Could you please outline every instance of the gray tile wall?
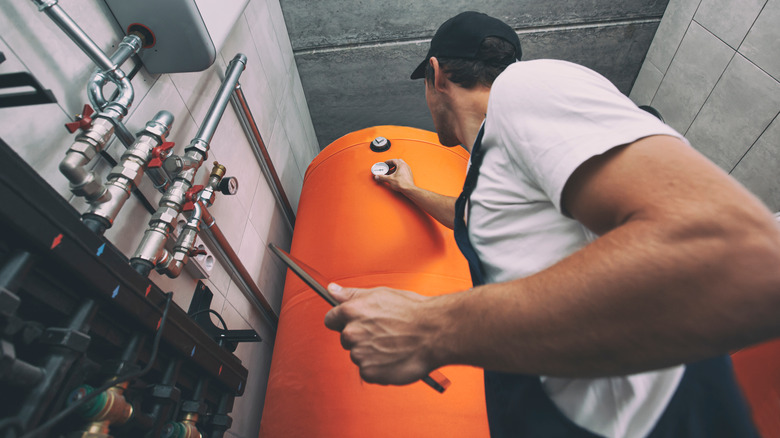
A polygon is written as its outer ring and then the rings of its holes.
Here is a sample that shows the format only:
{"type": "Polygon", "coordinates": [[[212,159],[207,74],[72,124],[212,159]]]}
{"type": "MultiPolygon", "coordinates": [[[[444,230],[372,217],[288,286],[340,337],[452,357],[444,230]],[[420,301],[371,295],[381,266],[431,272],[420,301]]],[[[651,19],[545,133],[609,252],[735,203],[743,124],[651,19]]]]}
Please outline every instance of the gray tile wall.
{"type": "Polygon", "coordinates": [[[638,105],[651,105],[658,109],[666,121],[689,139],[693,146],[747,187],[774,211],[780,211],[780,88],[780,0],[670,0],[666,11],[630,95],[638,105]]]}
{"type": "MultiPolygon", "coordinates": [[[[169,139],[177,144],[175,152],[180,154],[197,131],[221,81],[228,63],[238,51],[248,56],[248,63],[240,81],[288,197],[295,208],[298,201],[305,169],[319,150],[278,0],[251,0],[236,24],[213,66],[203,72],[160,75],[150,75],[143,68],[132,81],[136,97],[125,123],[135,133],[158,111],[164,109],[173,113],[176,118],[169,139]]],[[[74,138],[62,126],[87,103],[86,84],[95,66],[30,0],[7,0],[0,3],[0,50],[8,59],[0,65],[0,73],[29,71],[56,96],[58,103],[0,110],[0,135],[48,182],[79,211],[85,210],[84,202],[71,196],[67,182],[56,168],[74,138]]],[[[232,197],[220,195],[211,210],[218,224],[273,308],[279,311],[285,272],[266,248],[269,241],[288,248],[292,233],[258,165],[233,109],[229,105],[214,136],[207,164],[218,161],[227,167],[229,175],[239,177],[239,193],[232,197]]],[[[230,437],[257,437],[273,343],[273,332],[264,318],[231,279],[224,267],[216,263],[205,282],[215,294],[211,308],[220,312],[231,329],[255,328],[263,339],[263,343],[241,344],[236,353],[250,371],[245,394],[235,401],[230,437]]],[[[106,53],[112,53],[123,35],[102,0],[61,0],[60,5],[106,53]]],[[[126,256],[136,249],[151,216],[132,196],[106,235],[126,256]]],[[[153,273],[152,278],[162,289],[174,291],[175,303],[187,309],[197,280],[187,272],[175,280],[153,273]]],[[[161,197],[146,180],[140,188],[155,204],[161,197]]],[[[110,167],[98,158],[93,166],[105,177],[110,167]]],[[[117,158],[124,148],[115,140],[107,149],[117,158]]],[[[208,173],[204,168],[197,177],[202,181],[208,173]]],[[[130,61],[122,69],[128,73],[132,67],[130,61]]]]}

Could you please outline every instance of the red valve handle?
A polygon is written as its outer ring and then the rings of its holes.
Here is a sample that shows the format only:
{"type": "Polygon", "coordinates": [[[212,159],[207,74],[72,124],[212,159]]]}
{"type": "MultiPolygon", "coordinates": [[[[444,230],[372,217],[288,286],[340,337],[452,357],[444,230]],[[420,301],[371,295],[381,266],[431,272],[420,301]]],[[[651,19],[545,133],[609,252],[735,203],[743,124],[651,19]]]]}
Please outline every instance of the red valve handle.
{"type": "Polygon", "coordinates": [[[188,211],[192,211],[194,208],[194,198],[198,193],[204,189],[204,185],[195,185],[186,192],[185,197],[186,202],[183,205],[182,210],[183,212],[188,211]]]}
{"type": "Polygon", "coordinates": [[[82,110],[82,113],[75,117],[75,121],[64,124],[66,128],[70,133],[74,133],[78,130],[86,131],[88,129],[92,126],[93,120],[91,116],[95,112],[89,104],[85,104],[82,110]]]}
{"type": "Polygon", "coordinates": [[[158,168],[162,166],[163,157],[167,157],[169,151],[175,146],[175,142],[164,142],[156,147],[152,149],[151,153],[152,157],[148,165],[149,168],[158,168]]]}
{"type": "Polygon", "coordinates": [[[203,255],[207,254],[207,251],[205,249],[197,248],[193,248],[189,251],[188,256],[191,257],[195,257],[199,255],[203,255]]]}

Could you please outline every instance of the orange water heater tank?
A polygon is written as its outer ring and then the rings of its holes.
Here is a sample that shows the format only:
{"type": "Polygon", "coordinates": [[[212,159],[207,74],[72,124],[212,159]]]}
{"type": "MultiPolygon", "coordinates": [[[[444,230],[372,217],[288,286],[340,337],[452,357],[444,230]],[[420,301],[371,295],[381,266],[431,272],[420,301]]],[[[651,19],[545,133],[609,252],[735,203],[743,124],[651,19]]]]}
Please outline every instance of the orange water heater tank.
{"type": "MultiPolygon", "coordinates": [[[[464,182],[468,153],[460,147],[449,148],[440,145],[435,133],[406,127],[380,126],[351,133],[330,144],[311,163],[305,175],[290,253],[326,277],[346,287],[367,287],[386,286],[413,291],[426,295],[438,295],[468,289],[471,285],[467,264],[455,244],[452,231],[442,226],[403,196],[374,181],[371,172],[372,165],[393,158],[402,158],[412,167],[417,186],[451,196],[458,196],[464,182]]],[[[260,429],[260,438],[298,438],[337,437],[341,438],[488,437],[482,370],[470,367],[450,366],[440,370],[453,383],[443,394],[420,382],[405,386],[381,386],[363,382],[356,367],[340,344],[339,334],[324,327],[323,319],[330,306],[288,271],[260,429]]]]}

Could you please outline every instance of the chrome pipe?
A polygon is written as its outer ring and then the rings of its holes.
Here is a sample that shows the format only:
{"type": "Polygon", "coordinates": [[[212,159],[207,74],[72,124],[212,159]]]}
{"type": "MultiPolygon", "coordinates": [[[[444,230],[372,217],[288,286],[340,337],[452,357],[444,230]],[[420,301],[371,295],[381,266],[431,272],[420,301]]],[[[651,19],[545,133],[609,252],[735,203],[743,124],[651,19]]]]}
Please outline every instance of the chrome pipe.
{"type": "Polygon", "coordinates": [[[156,269],[171,278],[175,278],[179,276],[183,268],[189,260],[189,255],[194,246],[200,227],[202,212],[205,208],[201,202],[195,202],[192,213],[183,227],[174,246],[172,253],[164,250],[162,258],[156,269]]]}
{"type": "Polygon", "coordinates": [[[66,154],[65,158],[60,162],[59,169],[64,176],[69,180],[71,191],[78,196],[85,197],[89,202],[98,201],[107,201],[106,194],[106,189],[99,177],[92,172],[87,172],[84,168],[105,146],[113,134],[114,128],[113,122],[103,117],[98,116],[94,120],[90,128],[78,135],[66,154]]]}
{"type": "Polygon", "coordinates": [[[87,92],[90,103],[96,111],[101,111],[108,105],[108,101],[105,98],[103,92],[103,88],[109,80],[108,75],[99,69],[96,69],[89,81],[87,85],[87,92]]]}
{"type": "Polygon", "coordinates": [[[144,129],[138,133],[138,137],[132,145],[125,151],[117,165],[112,169],[107,178],[106,187],[111,196],[106,202],[95,201],[90,203],[90,208],[83,216],[84,222],[98,222],[90,227],[99,234],[111,227],[116,217],[133,190],[140,182],[147,166],[152,157],[152,151],[163,143],[170,130],[174,117],[170,112],[163,110],[157,113],[154,118],[147,122],[144,129]]]}
{"type": "Polygon", "coordinates": [[[143,42],[140,36],[132,34],[124,37],[116,51],[110,57],[112,63],[117,67],[119,67],[142,48],[143,42]]]}
{"type": "Polygon", "coordinates": [[[232,92],[238,80],[246,65],[247,58],[244,54],[238,53],[230,62],[225,74],[225,78],[218,92],[209,109],[207,114],[190,146],[201,148],[196,143],[205,143],[207,148],[215,132],[219,122],[226,108],[232,92]]]}
{"type": "Polygon", "coordinates": [[[103,111],[109,103],[105,98],[103,92],[103,88],[108,81],[112,82],[119,88],[119,97],[113,100],[126,108],[132,104],[133,98],[133,90],[129,80],[126,78],[124,73],[119,67],[142,48],[142,41],[140,37],[136,35],[129,35],[124,37],[116,51],[112,54],[110,60],[112,64],[112,69],[108,70],[97,68],[90,79],[87,88],[90,101],[94,108],[99,111],[103,111]]]}
{"type": "Polygon", "coordinates": [[[147,275],[161,260],[167,252],[164,247],[166,241],[173,228],[173,223],[181,211],[186,199],[188,191],[192,188],[195,175],[202,164],[208,153],[210,141],[223,114],[233,89],[246,64],[246,56],[242,54],[237,54],[230,63],[227,69],[225,78],[222,83],[196,136],[185,150],[185,154],[182,158],[172,156],[165,160],[164,167],[171,174],[175,174],[174,180],[168,187],[160,202],[159,207],[152,217],[141,243],[130,260],[132,266],[142,275],[147,275]]]}
{"type": "Polygon", "coordinates": [[[73,42],[77,44],[86,55],[100,68],[105,71],[113,70],[115,66],[110,59],[97,45],[70,17],[58,4],[58,0],[32,0],[39,10],[43,12],[59,27],[64,31],[73,42]]]}
{"type": "Polygon", "coordinates": [[[130,81],[120,69],[116,69],[111,72],[107,72],[96,70],[90,79],[87,86],[88,95],[90,102],[97,111],[104,112],[111,111],[110,116],[122,119],[126,114],[134,99],[134,90],[130,81]],[[113,82],[117,87],[119,91],[117,98],[109,102],[105,98],[103,92],[103,88],[108,81],[113,82]]]}
{"type": "Polygon", "coordinates": [[[279,321],[279,317],[268,302],[219,227],[208,209],[202,209],[202,217],[203,227],[200,234],[202,239],[211,249],[222,265],[230,268],[228,273],[249,301],[257,307],[270,323],[272,328],[276,330],[279,321]]]}
{"type": "Polygon", "coordinates": [[[286,217],[290,230],[294,229],[295,219],[295,213],[286,195],[280,179],[265,145],[260,132],[256,124],[242,89],[240,83],[236,83],[235,87],[231,96],[231,102],[237,114],[241,125],[252,147],[252,150],[263,173],[272,191],[277,202],[280,206],[286,217]]]}

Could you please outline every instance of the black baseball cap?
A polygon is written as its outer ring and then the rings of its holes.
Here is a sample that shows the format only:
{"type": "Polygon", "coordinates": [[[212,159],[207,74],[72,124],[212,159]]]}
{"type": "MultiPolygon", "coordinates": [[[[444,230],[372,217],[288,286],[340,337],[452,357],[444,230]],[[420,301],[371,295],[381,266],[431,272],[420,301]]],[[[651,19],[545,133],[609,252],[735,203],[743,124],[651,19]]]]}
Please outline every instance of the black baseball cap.
{"type": "Polygon", "coordinates": [[[519,38],[515,31],[508,25],[500,20],[478,12],[468,11],[459,14],[449,19],[441,25],[431,40],[430,48],[425,58],[411,74],[411,79],[424,78],[426,65],[432,56],[467,59],[474,59],[483,40],[488,37],[498,37],[505,40],[513,45],[516,51],[516,59],[521,59],[521,50],[519,38]]]}

